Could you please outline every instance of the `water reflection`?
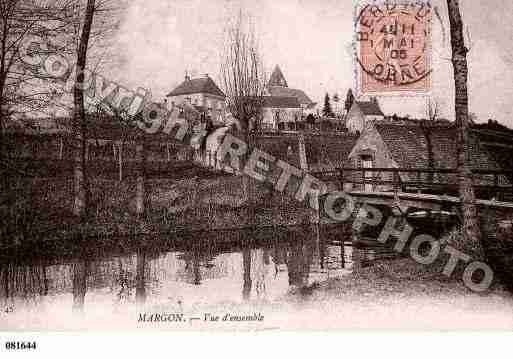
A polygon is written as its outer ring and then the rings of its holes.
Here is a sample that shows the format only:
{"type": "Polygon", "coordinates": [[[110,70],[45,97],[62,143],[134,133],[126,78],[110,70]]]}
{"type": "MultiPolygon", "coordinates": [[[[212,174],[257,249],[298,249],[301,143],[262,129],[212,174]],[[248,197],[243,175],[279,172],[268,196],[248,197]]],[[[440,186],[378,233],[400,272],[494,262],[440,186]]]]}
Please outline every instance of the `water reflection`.
{"type": "Polygon", "coordinates": [[[146,277],[145,273],[146,271],[146,254],[144,249],[139,249],[137,254],[136,275],[136,303],[140,306],[144,305],[146,300],[146,285],[145,281],[146,277]]]}
{"type": "Polygon", "coordinates": [[[289,285],[301,288],[305,287],[308,283],[310,268],[312,263],[313,251],[313,241],[310,240],[305,242],[300,238],[292,242],[287,253],[287,261],[289,285]]]}
{"type": "Polygon", "coordinates": [[[252,285],[251,274],[251,250],[247,247],[242,250],[243,264],[243,284],[242,297],[246,300],[250,298],[251,289],[252,285]]]}
{"type": "Polygon", "coordinates": [[[37,310],[44,298],[67,300],[73,313],[85,313],[99,306],[110,306],[114,309],[133,305],[137,307],[167,303],[193,305],[201,303],[214,304],[218,302],[263,301],[280,300],[290,289],[303,288],[327,278],[348,273],[351,266],[351,248],[344,246],[344,241],[351,238],[342,238],[338,230],[331,234],[323,232],[323,228],[284,229],[270,234],[240,232],[236,235],[240,240],[227,244],[218,238],[214,240],[208,232],[191,246],[177,245],[165,250],[147,247],[139,248],[124,254],[103,252],[92,255],[78,255],[71,260],[65,259],[40,260],[22,264],[12,261],[0,263],[0,302],[37,310]]]}
{"type": "Polygon", "coordinates": [[[72,287],[73,295],[73,302],[72,307],[74,312],[82,312],[84,308],[85,297],[87,289],[88,263],[84,259],[79,259],[71,265],[73,272],[73,289],[72,287]]]}

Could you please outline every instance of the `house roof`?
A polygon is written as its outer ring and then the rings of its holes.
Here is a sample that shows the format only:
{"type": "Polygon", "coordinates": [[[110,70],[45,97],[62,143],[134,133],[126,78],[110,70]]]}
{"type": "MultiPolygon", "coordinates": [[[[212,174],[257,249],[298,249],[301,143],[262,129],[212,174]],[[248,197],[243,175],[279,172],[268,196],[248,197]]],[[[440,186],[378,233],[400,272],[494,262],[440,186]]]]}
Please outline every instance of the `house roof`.
{"type": "MultiPolygon", "coordinates": [[[[432,154],[435,168],[443,168],[452,169],[457,168],[457,128],[444,126],[424,129],[420,126],[410,126],[376,123],[374,126],[386,145],[392,157],[400,168],[429,168],[429,157],[428,142],[432,147],[432,154]]],[[[472,169],[497,170],[501,168],[484,147],[480,145],[478,139],[473,137],[470,147],[471,153],[472,169]]]]}
{"type": "Polygon", "coordinates": [[[207,76],[207,77],[192,79],[188,78],[172,91],[166,97],[182,95],[201,93],[205,93],[223,97],[227,97],[225,95],[219,88],[211,78],[207,76]]]}
{"type": "Polygon", "coordinates": [[[347,133],[335,136],[313,136],[305,139],[305,146],[307,161],[311,172],[327,170],[331,170],[348,166],[349,156],[358,139],[358,135],[347,133]]]}
{"type": "Polygon", "coordinates": [[[369,115],[374,116],[384,116],[384,115],[377,101],[355,101],[355,104],[357,104],[364,115],[369,116],[369,115]]]}
{"type": "Polygon", "coordinates": [[[304,91],[297,89],[279,86],[268,86],[268,90],[271,96],[284,97],[296,97],[300,104],[310,105],[314,102],[308,97],[304,91]]]}
{"type": "Polygon", "coordinates": [[[300,104],[297,98],[295,97],[272,96],[264,96],[263,99],[263,106],[269,108],[300,108],[300,104]]]}
{"type": "MultiPolygon", "coordinates": [[[[476,135],[479,139],[480,144],[485,148],[492,157],[500,166],[504,170],[513,170],[513,156],[511,156],[513,149],[513,132],[485,130],[478,129],[480,130],[472,130],[472,133],[476,135]]],[[[513,172],[509,179],[513,181],[513,172]]]]}
{"type": "Polygon", "coordinates": [[[269,87],[274,86],[288,87],[288,85],[286,80],[279,66],[277,65],[276,65],[270,78],[268,84],[269,87]]]}

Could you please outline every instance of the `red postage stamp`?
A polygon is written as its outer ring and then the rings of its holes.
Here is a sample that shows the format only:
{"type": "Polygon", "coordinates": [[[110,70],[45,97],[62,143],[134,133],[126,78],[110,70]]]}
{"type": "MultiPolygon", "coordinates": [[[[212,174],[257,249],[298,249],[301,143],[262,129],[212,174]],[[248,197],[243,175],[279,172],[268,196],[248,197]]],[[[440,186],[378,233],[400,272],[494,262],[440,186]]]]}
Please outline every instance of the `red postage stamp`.
{"type": "Polygon", "coordinates": [[[392,94],[425,94],[430,91],[431,83],[431,4],[427,1],[402,1],[367,2],[363,1],[357,7],[355,15],[356,57],[356,79],[359,95],[392,94]]]}

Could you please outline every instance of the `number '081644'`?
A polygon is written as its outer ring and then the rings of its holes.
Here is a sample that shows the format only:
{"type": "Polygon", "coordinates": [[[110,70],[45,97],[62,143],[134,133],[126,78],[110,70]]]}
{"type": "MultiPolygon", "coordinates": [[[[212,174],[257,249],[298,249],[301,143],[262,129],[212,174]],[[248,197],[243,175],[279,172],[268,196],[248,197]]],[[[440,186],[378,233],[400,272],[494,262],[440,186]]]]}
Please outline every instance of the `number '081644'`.
{"type": "Polygon", "coordinates": [[[32,350],[36,349],[36,342],[23,342],[9,341],[5,343],[5,349],[8,350],[32,350]]]}

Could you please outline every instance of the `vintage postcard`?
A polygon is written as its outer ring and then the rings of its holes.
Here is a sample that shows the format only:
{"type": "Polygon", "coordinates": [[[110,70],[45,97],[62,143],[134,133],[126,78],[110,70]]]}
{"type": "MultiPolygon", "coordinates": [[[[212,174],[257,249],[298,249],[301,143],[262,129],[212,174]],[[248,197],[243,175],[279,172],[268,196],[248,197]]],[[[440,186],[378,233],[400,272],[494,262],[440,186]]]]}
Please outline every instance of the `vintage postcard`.
{"type": "Polygon", "coordinates": [[[311,330],[513,330],[513,55],[512,35],[513,5],[505,1],[433,0],[261,0],[0,0],[0,331],[12,334],[0,343],[4,352],[38,351],[38,342],[19,340],[11,333],[68,331],[207,332],[311,330]]]}

